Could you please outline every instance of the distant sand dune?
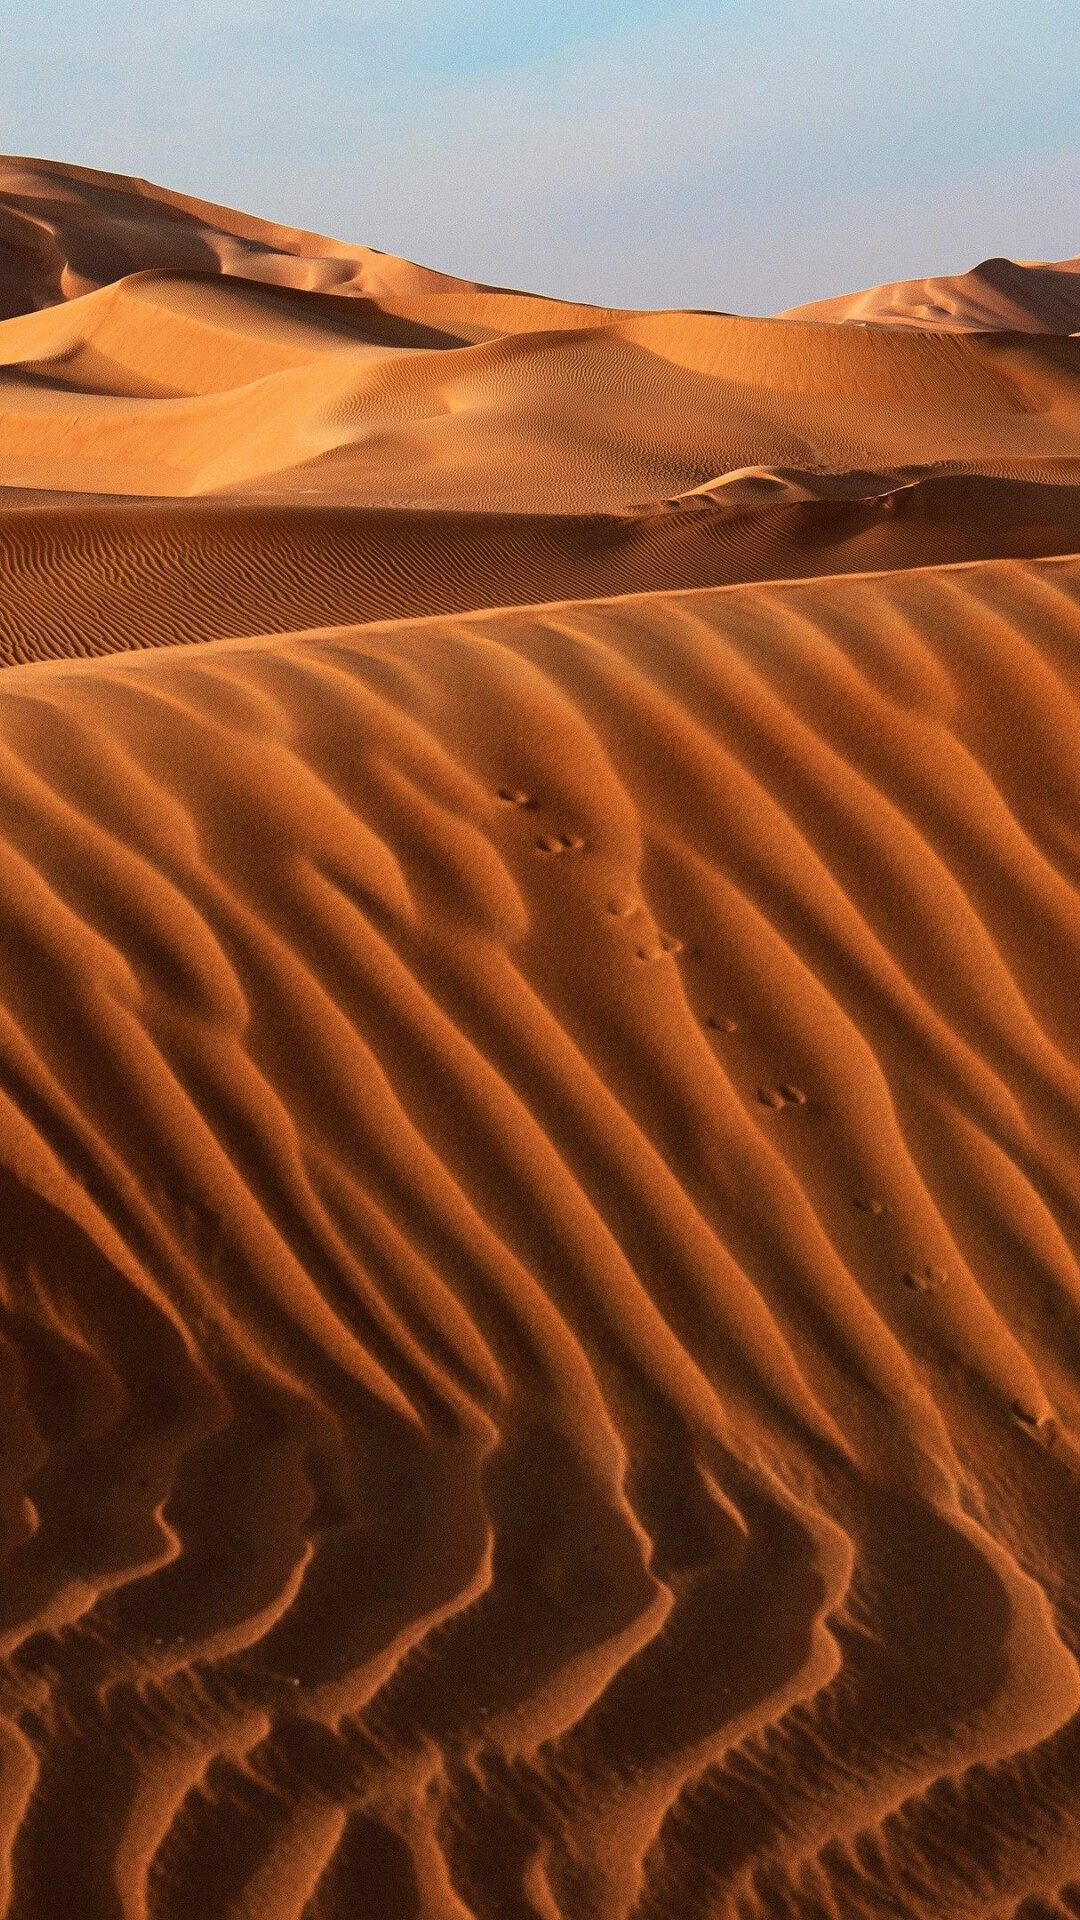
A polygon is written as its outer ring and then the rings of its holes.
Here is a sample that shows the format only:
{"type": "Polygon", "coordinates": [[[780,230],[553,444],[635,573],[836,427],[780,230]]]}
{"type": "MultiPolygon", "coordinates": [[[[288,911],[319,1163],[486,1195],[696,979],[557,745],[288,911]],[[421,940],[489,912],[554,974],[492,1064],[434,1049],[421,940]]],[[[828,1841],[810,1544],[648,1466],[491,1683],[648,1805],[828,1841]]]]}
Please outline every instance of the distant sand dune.
{"type": "Polygon", "coordinates": [[[690,490],[731,469],[777,466],[826,475],[865,470],[917,477],[931,469],[1048,481],[1080,472],[1080,340],[870,330],[687,314],[625,316],[596,325],[499,332],[440,312],[440,300],[383,303],[257,288],[219,277],[152,273],[0,325],[0,485],[165,497],[241,490],[376,505],[520,512],[604,512],[690,490]]]}
{"type": "Polygon", "coordinates": [[[12,317],[0,324],[0,1501],[0,1914],[18,1920],[1062,1920],[1080,1915],[1080,362],[1069,338],[582,310],[467,285],[105,175],[12,161],[1,175],[12,317]]]}
{"type": "Polygon", "coordinates": [[[828,322],[852,322],[945,330],[1007,330],[1070,335],[1080,331],[1080,258],[1054,263],[1018,262],[999,258],[985,261],[964,275],[898,283],[793,309],[787,317],[828,322]]]}
{"type": "Polygon", "coordinates": [[[365,247],[354,247],[168,191],[149,182],[36,159],[0,158],[0,287],[8,315],[47,307],[144,270],[158,268],[221,272],[269,284],[323,291],[379,293],[460,288],[472,285],[365,247]]]}

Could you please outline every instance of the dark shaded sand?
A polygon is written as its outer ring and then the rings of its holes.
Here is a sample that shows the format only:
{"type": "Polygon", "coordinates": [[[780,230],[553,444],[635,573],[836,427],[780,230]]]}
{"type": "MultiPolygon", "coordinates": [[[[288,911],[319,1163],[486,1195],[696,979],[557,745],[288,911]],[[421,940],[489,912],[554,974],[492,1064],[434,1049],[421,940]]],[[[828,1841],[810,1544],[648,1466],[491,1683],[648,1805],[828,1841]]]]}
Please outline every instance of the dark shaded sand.
{"type": "Polygon", "coordinates": [[[481,288],[104,175],[13,161],[0,170],[0,661],[0,1274],[3,1445],[0,1908],[8,1920],[1058,1920],[1080,1915],[1080,345],[1065,326],[991,331],[929,331],[896,290],[809,321],[603,314],[481,288]]]}

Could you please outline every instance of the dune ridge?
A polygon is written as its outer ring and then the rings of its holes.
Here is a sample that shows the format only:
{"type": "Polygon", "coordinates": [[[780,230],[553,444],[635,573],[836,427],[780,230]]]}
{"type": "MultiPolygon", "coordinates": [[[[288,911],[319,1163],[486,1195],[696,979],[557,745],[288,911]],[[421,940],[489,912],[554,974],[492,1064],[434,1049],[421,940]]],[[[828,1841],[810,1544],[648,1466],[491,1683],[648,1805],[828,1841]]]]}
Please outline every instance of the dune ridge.
{"type": "Polygon", "coordinates": [[[1052,263],[995,258],[983,262],[965,274],[895,283],[794,308],[783,317],[834,323],[839,322],[965,331],[1013,331],[1070,335],[1080,330],[1080,257],[1052,263]]]}
{"type": "Polygon", "coordinates": [[[0,1911],[6,1920],[1075,1920],[1080,1914],[1080,771],[1079,350],[1063,328],[928,328],[886,289],[891,324],[594,311],[468,283],[89,170],[15,161],[0,165],[0,603],[0,1636],[0,1911]]]}
{"type": "Polygon", "coordinates": [[[849,494],[817,496],[774,474],[757,474],[654,507],[612,515],[514,515],[245,502],[49,502],[46,494],[0,496],[0,665],[80,657],[362,621],[770,579],[874,571],[1012,554],[1024,558],[1080,549],[1080,495],[1075,488],[959,476],[894,486],[880,476],[860,476],[849,494]]]}
{"type": "Polygon", "coordinates": [[[15,670],[0,679],[5,890],[34,953],[4,952],[3,1085],[18,1188],[8,1324],[25,1356],[12,1508],[29,1495],[6,1586],[13,1712],[45,1749],[11,1859],[16,1913],[100,1905],[122,1857],[128,1913],[190,1912],[210,1844],[227,1862],[211,1912],[247,1912],[287,1859],[297,1887],[267,1911],[347,1915],[366,1886],[371,1911],[544,1912],[617,1914],[806,1912],[808,1894],[845,1912],[987,1913],[1052,1888],[1021,1839],[989,1869],[979,1836],[1042,1809],[1062,1884],[1080,1869],[1068,1798],[1077,1763],[1076,1396],[1077,875],[1071,830],[1077,563],[1063,560],[657,596],[15,670]],[[106,1782],[108,1817],[94,1848],[55,1837],[86,1766],[106,1782]],[[1038,796],[1025,787],[1017,731],[1046,724],[1048,682],[1057,719],[1038,796]],[[906,1887],[938,1870],[947,1808],[959,1823],[937,1901],[904,1907],[906,1887]],[[59,1375],[65,1426],[39,1428],[59,1375]]]}
{"type": "Polygon", "coordinates": [[[472,285],[367,247],[355,247],[168,190],[146,180],[30,157],[4,156],[0,158],[0,294],[8,315],[50,306],[122,279],[126,275],[159,267],[219,272],[268,284],[347,292],[449,290],[472,285]]]}
{"type": "Polygon", "coordinates": [[[56,306],[0,322],[0,486],[165,497],[259,491],[296,499],[338,499],[359,505],[530,512],[603,512],[667,498],[750,466],[817,473],[880,472],[913,479],[934,472],[1074,483],[1080,466],[1080,341],[1050,336],[860,328],[687,313],[579,317],[537,328],[534,314],[478,318],[489,295],[468,296],[449,313],[442,295],[404,300],[351,299],[248,284],[223,275],[143,272],[56,306]]]}

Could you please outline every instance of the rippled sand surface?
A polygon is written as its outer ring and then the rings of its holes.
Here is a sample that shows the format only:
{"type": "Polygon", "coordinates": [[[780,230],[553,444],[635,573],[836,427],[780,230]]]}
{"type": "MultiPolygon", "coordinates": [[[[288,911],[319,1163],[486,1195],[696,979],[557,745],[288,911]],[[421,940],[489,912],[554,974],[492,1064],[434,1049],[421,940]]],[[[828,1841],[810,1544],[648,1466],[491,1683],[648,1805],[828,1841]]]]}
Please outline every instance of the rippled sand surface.
{"type": "Polygon", "coordinates": [[[987,267],[774,320],[603,312],[488,288],[87,170],[9,160],[0,175],[0,1427],[0,1912],[15,1920],[1068,1920],[1080,1905],[1080,346],[1068,327],[1074,264],[987,267]]]}

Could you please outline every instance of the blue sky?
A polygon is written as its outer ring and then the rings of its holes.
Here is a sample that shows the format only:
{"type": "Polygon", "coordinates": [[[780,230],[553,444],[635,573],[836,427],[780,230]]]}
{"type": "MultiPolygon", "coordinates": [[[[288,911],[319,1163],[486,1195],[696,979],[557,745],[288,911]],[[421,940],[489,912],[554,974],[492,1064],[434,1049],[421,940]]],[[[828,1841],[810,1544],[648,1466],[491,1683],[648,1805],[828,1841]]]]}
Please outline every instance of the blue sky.
{"type": "Polygon", "coordinates": [[[1054,258],[1080,252],[1080,64],[1076,56],[1076,0],[537,0],[93,0],[0,0],[0,105],[7,148],[145,175],[175,187],[404,254],[473,277],[608,303],[699,306],[763,312],[886,279],[961,269],[990,254],[1054,258]]]}

